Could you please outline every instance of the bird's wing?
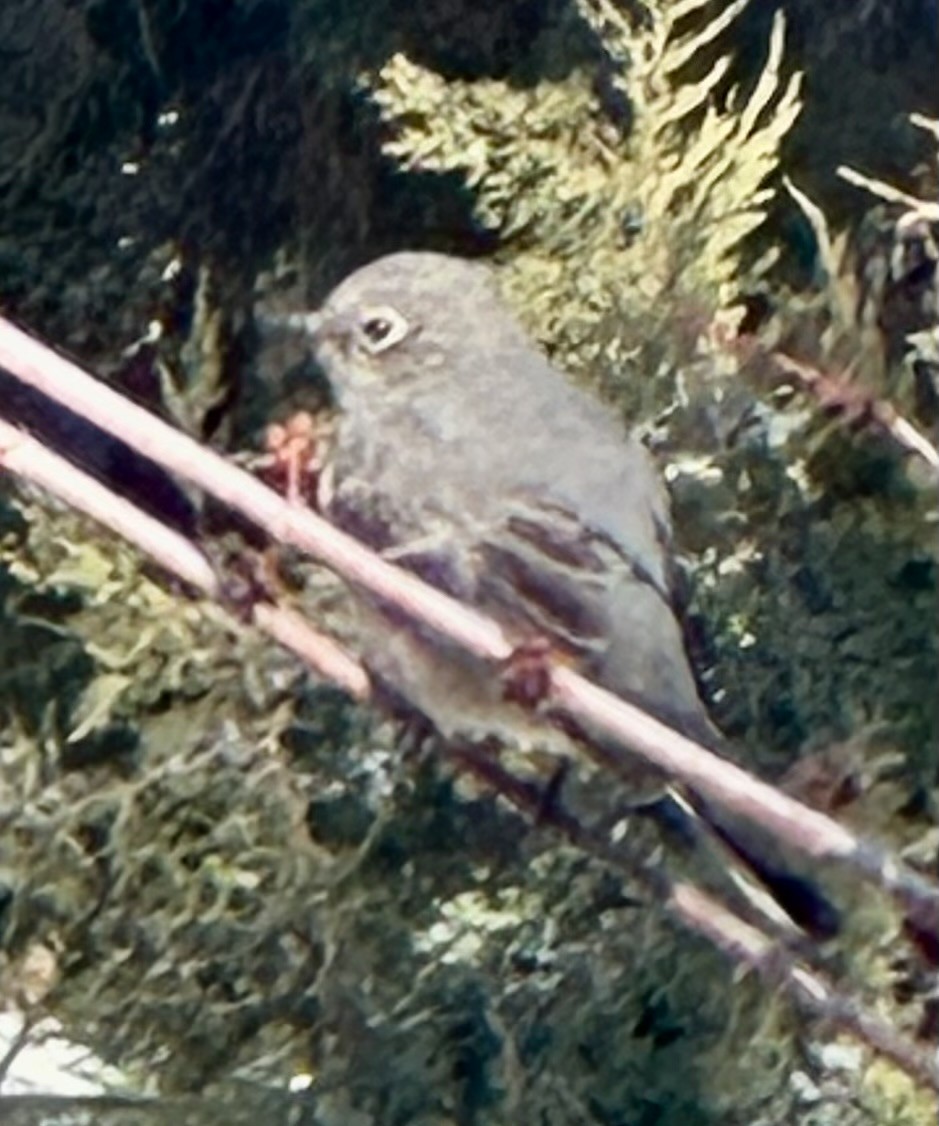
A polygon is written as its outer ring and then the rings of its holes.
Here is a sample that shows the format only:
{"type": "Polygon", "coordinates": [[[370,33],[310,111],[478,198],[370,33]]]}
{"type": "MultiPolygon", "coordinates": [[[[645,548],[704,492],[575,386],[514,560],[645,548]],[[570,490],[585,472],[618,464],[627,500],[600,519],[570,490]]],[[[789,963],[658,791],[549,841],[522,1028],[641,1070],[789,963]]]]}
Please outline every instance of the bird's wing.
{"type": "Polygon", "coordinates": [[[508,501],[501,524],[479,539],[476,550],[475,603],[511,627],[517,635],[545,638],[583,673],[681,730],[700,738],[711,730],[688,663],[681,631],[668,590],[660,581],[662,544],[651,557],[646,543],[641,558],[564,507],[529,499],[508,501]]]}
{"type": "Polygon", "coordinates": [[[606,534],[588,526],[579,516],[563,506],[531,499],[508,501],[498,527],[486,530],[477,544],[476,604],[517,625],[546,636],[566,652],[590,664],[609,647],[612,608],[624,589],[646,587],[667,603],[669,594],[657,586],[655,578],[606,534]]]}

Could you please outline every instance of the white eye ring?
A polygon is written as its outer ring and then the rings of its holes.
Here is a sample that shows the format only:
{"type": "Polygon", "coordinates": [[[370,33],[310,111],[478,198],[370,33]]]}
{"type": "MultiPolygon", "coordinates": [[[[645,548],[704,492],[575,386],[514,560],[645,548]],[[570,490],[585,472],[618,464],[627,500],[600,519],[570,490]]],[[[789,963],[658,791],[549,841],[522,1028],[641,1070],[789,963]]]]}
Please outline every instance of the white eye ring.
{"type": "Polygon", "coordinates": [[[391,306],[382,305],[363,309],[357,319],[357,335],[361,344],[370,354],[377,355],[394,347],[407,337],[411,330],[411,326],[403,315],[391,306]]]}

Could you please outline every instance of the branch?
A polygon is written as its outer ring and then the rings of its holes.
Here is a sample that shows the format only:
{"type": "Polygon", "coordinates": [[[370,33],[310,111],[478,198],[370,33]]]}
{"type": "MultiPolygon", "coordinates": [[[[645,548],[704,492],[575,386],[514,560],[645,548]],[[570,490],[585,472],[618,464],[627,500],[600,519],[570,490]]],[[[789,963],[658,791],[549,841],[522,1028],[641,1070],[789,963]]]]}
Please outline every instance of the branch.
{"type": "MultiPolygon", "coordinates": [[[[841,165],[836,170],[836,174],[853,185],[866,190],[886,202],[899,204],[914,211],[929,222],[939,222],[939,203],[918,198],[882,181],[864,175],[847,166],[841,165]]],[[[920,115],[912,115],[920,120],[913,123],[920,124],[927,120],[920,115]]]]}
{"type": "MultiPolygon", "coordinates": [[[[225,594],[211,563],[190,540],[169,528],[44,446],[39,441],[0,418],[0,466],[36,484],[131,542],[177,579],[210,598],[224,603],[225,594]]],[[[368,677],[362,667],[335,642],[314,630],[299,614],[267,603],[259,602],[253,606],[253,620],[267,634],[298,656],[309,667],[357,699],[364,699],[369,693],[368,677]]]]}
{"type": "Polygon", "coordinates": [[[909,452],[923,459],[935,475],[939,472],[939,450],[887,401],[878,399],[869,392],[845,379],[828,374],[804,362],[800,362],[784,353],[774,352],[767,357],[782,375],[794,378],[815,397],[822,407],[836,412],[852,424],[871,427],[885,433],[909,452]]]}

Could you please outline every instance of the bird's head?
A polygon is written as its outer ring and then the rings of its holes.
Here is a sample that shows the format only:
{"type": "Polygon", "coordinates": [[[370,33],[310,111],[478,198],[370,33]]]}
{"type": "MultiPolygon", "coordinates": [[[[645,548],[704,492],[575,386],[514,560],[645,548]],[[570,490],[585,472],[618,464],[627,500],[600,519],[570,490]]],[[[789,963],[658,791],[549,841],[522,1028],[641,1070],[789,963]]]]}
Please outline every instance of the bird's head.
{"type": "Polygon", "coordinates": [[[494,286],[489,269],[479,263],[431,252],[401,252],[381,258],[355,271],[335,289],[308,323],[314,356],[325,371],[341,403],[360,393],[372,394],[384,387],[397,386],[419,389],[422,384],[460,375],[447,370],[456,357],[466,357],[468,341],[483,339],[509,317],[494,286]]]}

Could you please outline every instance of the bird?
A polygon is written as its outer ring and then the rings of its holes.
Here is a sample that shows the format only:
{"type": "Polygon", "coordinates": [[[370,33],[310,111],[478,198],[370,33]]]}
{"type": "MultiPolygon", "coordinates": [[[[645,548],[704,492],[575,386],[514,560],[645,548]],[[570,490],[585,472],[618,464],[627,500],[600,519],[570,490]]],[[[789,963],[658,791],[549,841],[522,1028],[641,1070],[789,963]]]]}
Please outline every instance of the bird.
{"type": "MultiPolygon", "coordinates": [[[[713,749],[726,745],[699,695],[676,607],[673,536],[667,492],[650,452],[605,403],[552,364],[504,301],[487,263],[429,251],[400,251],[367,263],[337,285],[310,322],[312,355],[332,387],[339,413],[322,501],[327,516],[382,555],[499,622],[515,643],[542,639],[555,657],[673,728],[713,749]]],[[[489,667],[386,605],[367,599],[362,612],[365,659],[370,672],[447,739],[492,740],[566,757],[570,736],[546,726],[511,700],[489,667]]],[[[809,889],[803,905],[801,884],[744,845],[720,818],[705,810],[720,836],[768,883],[778,874],[810,927],[822,933],[835,930],[834,909],[809,889]]],[[[634,806],[659,801],[665,782],[660,772],[638,759],[629,797],[634,806]]]]}

